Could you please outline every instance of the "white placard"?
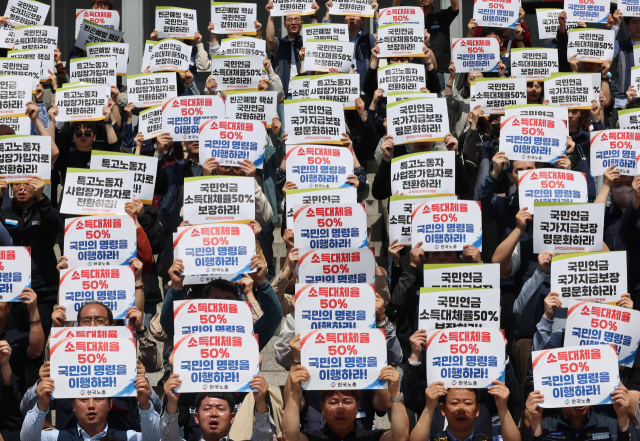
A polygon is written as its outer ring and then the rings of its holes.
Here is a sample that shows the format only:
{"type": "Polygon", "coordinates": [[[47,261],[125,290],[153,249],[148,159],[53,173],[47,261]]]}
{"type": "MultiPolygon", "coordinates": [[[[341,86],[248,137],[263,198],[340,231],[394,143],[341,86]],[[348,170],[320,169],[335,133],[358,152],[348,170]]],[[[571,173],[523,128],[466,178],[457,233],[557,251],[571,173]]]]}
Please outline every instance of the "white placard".
{"type": "Polygon", "coordinates": [[[393,7],[381,9],[380,8],[378,24],[380,26],[397,23],[407,23],[420,25],[424,28],[424,22],[425,14],[421,7],[409,6],[402,6],[400,7],[393,7]]]}
{"type": "Polygon", "coordinates": [[[640,339],[640,335],[637,331],[637,324],[640,317],[640,312],[636,310],[609,305],[572,300],[568,303],[568,308],[564,346],[615,345],[618,358],[618,364],[629,368],[633,366],[640,339]]]}
{"type": "Polygon", "coordinates": [[[41,2],[30,0],[8,0],[7,6],[4,15],[5,17],[9,17],[8,23],[10,26],[43,25],[49,12],[50,6],[41,2]]]}
{"type": "Polygon", "coordinates": [[[387,104],[387,122],[388,126],[387,133],[393,137],[394,144],[398,145],[419,142],[428,142],[443,141],[450,129],[448,115],[447,103],[445,98],[415,98],[387,104]]]}
{"type": "Polygon", "coordinates": [[[273,0],[273,8],[270,13],[270,17],[278,17],[290,15],[313,15],[317,13],[312,8],[314,0],[273,0]]]}
{"type": "Polygon", "coordinates": [[[636,157],[640,149],[640,130],[616,129],[603,131],[591,132],[590,166],[592,175],[595,176],[603,175],[607,168],[615,164],[616,170],[620,171],[621,175],[636,176],[636,157]]]}
{"type": "Polygon", "coordinates": [[[136,397],[135,380],[137,376],[137,347],[135,338],[111,339],[107,341],[90,338],[72,338],[58,339],[50,348],[50,372],[55,384],[55,389],[52,395],[54,399],[99,397],[103,398],[120,397],[136,397]]]}
{"type": "Polygon", "coordinates": [[[521,6],[520,0],[474,0],[473,17],[477,22],[478,26],[494,27],[514,29],[519,22],[519,10],[521,6]]]}
{"type": "Polygon", "coordinates": [[[414,98],[437,98],[437,94],[433,93],[411,92],[388,92],[387,95],[387,103],[391,104],[396,102],[414,98]]]}
{"type": "Polygon", "coordinates": [[[598,251],[602,250],[604,226],[604,203],[573,203],[535,202],[534,231],[534,253],[538,254],[545,251],[550,251],[554,253],[585,252],[598,251]]]}
{"type": "Polygon", "coordinates": [[[32,99],[32,80],[26,76],[2,75],[0,78],[0,100],[2,103],[0,110],[0,116],[9,116],[24,115],[27,105],[32,99]]]}
{"type": "Polygon", "coordinates": [[[500,329],[500,286],[496,288],[476,289],[446,288],[420,288],[418,328],[429,331],[454,327],[476,327],[500,329]]]}
{"type": "Polygon", "coordinates": [[[65,219],[65,229],[64,254],[68,259],[68,267],[76,267],[87,266],[91,267],[102,266],[108,266],[129,265],[130,261],[137,256],[137,245],[136,222],[133,217],[126,215],[122,216],[96,216],[65,219]]]}
{"type": "Polygon", "coordinates": [[[257,57],[267,58],[266,45],[266,40],[261,40],[253,37],[243,36],[239,36],[223,39],[220,43],[220,47],[221,55],[254,56],[259,56],[257,57]]]}
{"type": "Polygon", "coordinates": [[[554,256],[551,265],[551,291],[559,293],[563,308],[568,306],[572,300],[615,304],[627,290],[627,263],[625,250],[615,252],[600,252],[567,254],[554,256]]]}
{"type": "Polygon", "coordinates": [[[31,119],[27,116],[23,114],[22,115],[18,114],[19,115],[0,117],[0,125],[6,125],[13,129],[14,133],[18,135],[30,135],[31,131],[31,119]]]}
{"type": "Polygon", "coordinates": [[[82,215],[109,214],[126,214],[125,204],[133,199],[134,177],[135,172],[123,171],[112,171],[68,168],[60,209],[60,213],[82,215]]]}
{"type": "Polygon", "coordinates": [[[16,49],[24,50],[33,49],[47,49],[54,50],[58,44],[58,28],[53,26],[30,25],[28,26],[22,26],[15,28],[15,39],[14,43],[16,49]]]}
{"type": "Polygon", "coordinates": [[[294,222],[293,227],[296,246],[303,250],[314,249],[331,250],[361,248],[367,247],[368,243],[367,236],[367,217],[364,205],[356,204],[337,205],[329,204],[294,206],[294,222]]]}
{"type": "Polygon", "coordinates": [[[404,23],[395,23],[381,26],[378,27],[378,46],[381,48],[378,57],[382,58],[399,57],[424,57],[423,47],[424,45],[424,26],[418,24],[404,23]]]}
{"type": "Polygon", "coordinates": [[[585,174],[577,171],[558,169],[534,169],[534,170],[519,171],[518,182],[518,187],[520,210],[527,206],[527,211],[534,215],[534,201],[574,203],[577,202],[584,203],[588,202],[588,188],[585,174]]]}
{"type": "Polygon", "coordinates": [[[6,27],[2,26],[0,29],[0,48],[12,50],[15,49],[15,29],[12,27],[6,27]]]}
{"type": "Polygon", "coordinates": [[[465,245],[472,245],[482,251],[482,224],[481,207],[479,201],[434,202],[428,201],[416,206],[412,214],[412,244],[423,243],[421,248],[427,251],[462,251],[465,245]]]}
{"type": "Polygon", "coordinates": [[[495,264],[456,263],[454,264],[425,264],[423,268],[424,283],[425,287],[436,288],[472,288],[477,289],[500,288],[500,269],[499,264],[495,264]]]}
{"type": "Polygon", "coordinates": [[[86,20],[109,29],[120,30],[120,12],[115,10],[91,9],[76,9],[76,24],[75,37],[77,38],[79,32],[83,22],[86,20]]]}
{"type": "Polygon", "coordinates": [[[172,72],[166,73],[150,73],[127,76],[128,103],[133,103],[138,108],[150,107],[163,104],[166,101],[171,98],[177,97],[176,75],[172,72]]]}
{"type": "Polygon", "coordinates": [[[22,302],[18,298],[24,288],[31,288],[31,254],[30,247],[0,247],[0,302],[22,302]]]}
{"type": "Polygon", "coordinates": [[[640,130],[640,108],[633,109],[620,109],[618,112],[618,118],[620,130],[621,129],[640,130]]]}
{"type": "Polygon", "coordinates": [[[174,301],[174,323],[175,335],[180,336],[198,333],[210,333],[219,332],[253,334],[253,321],[250,303],[236,300],[222,300],[205,299],[201,300],[186,300],[174,301]]]}
{"type": "Polygon", "coordinates": [[[144,134],[144,141],[155,138],[164,131],[162,122],[163,116],[162,106],[158,105],[158,106],[151,107],[139,113],[138,120],[138,132],[144,134]]]}
{"type": "Polygon", "coordinates": [[[285,126],[289,128],[286,144],[292,145],[297,144],[333,144],[342,145],[342,134],[346,133],[343,105],[332,101],[317,99],[293,99],[284,101],[285,117],[285,126]]]}
{"type": "Polygon", "coordinates": [[[113,314],[113,319],[125,319],[129,308],[135,305],[135,276],[133,268],[124,266],[99,268],[94,266],[86,266],[82,267],[73,267],[60,271],[60,283],[58,303],[66,308],[65,312],[67,321],[76,321],[78,312],[86,303],[97,301],[107,306],[113,314]]]}
{"type": "Polygon", "coordinates": [[[179,8],[173,7],[163,7],[157,6],[155,13],[155,28],[158,32],[158,38],[161,39],[169,38],[194,39],[195,32],[198,32],[197,21],[197,11],[192,9],[179,8]]]}
{"type": "Polygon", "coordinates": [[[183,219],[189,221],[190,225],[225,222],[245,221],[255,219],[255,177],[225,176],[215,175],[213,176],[189,177],[184,178],[184,192],[183,219]]]}
{"type": "Polygon", "coordinates": [[[354,43],[348,42],[327,40],[307,39],[305,42],[305,70],[312,71],[327,72],[333,68],[337,68],[338,72],[349,73],[353,61],[354,47],[354,43]]]}
{"type": "Polygon", "coordinates": [[[184,77],[185,71],[189,69],[192,50],[192,46],[185,44],[180,41],[173,38],[168,38],[157,42],[153,46],[150,53],[149,60],[149,67],[151,72],[179,72],[184,77]]]}
{"type": "Polygon", "coordinates": [[[265,74],[263,67],[263,58],[259,56],[240,56],[212,55],[212,75],[217,83],[217,90],[221,91],[228,90],[240,90],[257,89],[260,81],[265,74]]]}
{"type": "Polygon", "coordinates": [[[126,76],[128,64],[129,44],[127,43],[108,43],[90,43],[86,45],[87,55],[90,57],[113,57],[116,61],[116,71],[118,76],[126,76]]]}
{"type": "Polygon", "coordinates": [[[199,140],[200,136],[200,128],[204,122],[213,119],[225,119],[225,104],[223,98],[217,95],[203,96],[179,97],[171,98],[162,105],[162,128],[164,132],[168,132],[174,142],[179,141],[192,141],[199,140]]]}
{"type": "Polygon", "coordinates": [[[257,3],[227,2],[211,2],[211,22],[214,24],[215,34],[243,34],[256,35],[254,23],[257,19],[257,3]]]}
{"type": "Polygon", "coordinates": [[[527,105],[527,79],[523,77],[521,78],[477,78],[471,85],[470,107],[474,109],[477,105],[481,105],[480,110],[483,110],[485,115],[492,114],[504,114],[506,106],[513,105],[527,105]]]}
{"type": "Polygon", "coordinates": [[[622,11],[623,16],[640,16],[640,8],[639,4],[637,0],[618,0],[618,9],[622,11]]]}
{"type": "Polygon", "coordinates": [[[602,62],[607,61],[611,62],[613,60],[614,50],[615,32],[605,29],[600,29],[584,28],[578,27],[568,31],[567,61],[570,61],[573,55],[577,55],[578,61],[602,62]]]}
{"type": "Polygon", "coordinates": [[[349,285],[341,284],[296,284],[295,293],[295,333],[300,334],[303,330],[316,329],[358,329],[375,328],[376,324],[375,301],[376,303],[375,285],[361,284],[353,284],[349,285]]]}
{"type": "Polygon", "coordinates": [[[328,100],[341,103],[345,109],[356,110],[355,100],[360,96],[360,75],[356,74],[336,73],[332,74],[310,76],[309,89],[309,97],[314,98],[328,100]]]}
{"type": "Polygon", "coordinates": [[[595,347],[576,346],[538,351],[533,351],[531,355],[533,371],[534,389],[540,391],[544,396],[544,402],[537,404],[543,408],[558,408],[592,406],[612,403],[611,394],[616,386],[620,385],[619,372],[616,350],[611,346],[602,345],[595,347]]]}
{"type": "Polygon", "coordinates": [[[316,39],[348,42],[349,38],[348,25],[343,23],[313,23],[309,24],[303,24],[301,34],[303,38],[303,46],[308,39],[316,39]]]}
{"type": "Polygon", "coordinates": [[[333,146],[300,145],[291,147],[287,150],[286,159],[286,166],[287,180],[293,182],[300,189],[311,189],[350,188],[350,184],[346,182],[348,176],[354,172],[353,152],[349,149],[333,146]]]}
{"type": "Polygon", "coordinates": [[[610,4],[609,0],[581,0],[564,0],[564,9],[567,13],[567,20],[576,22],[595,23],[606,23],[610,10],[610,4]]]}
{"type": "Polygon", "coordinates": [[[69,61],[70,69],[70,76],[71,82],[83,82],[108,86],[109,88],[117,86],[117,60],[113,57],[87,57],[85,58],[73,59],[69,61]]]}
{"type": "Polygon", "coordinates": [[[93,150],[91,158],[90,168],[96,170],[130,171],[134,173],[133,195],[145,204],[150,205],[153,199],[156,176],[158,168],[158,159],[157,157],[114,152],[93,150]]]}
{"type": "Polygon", "coordinates": [[[246,121],[257,121],[264,122],[268,128],[271,128],[273,118],[278,117],[277,109],[278,103],[278,91],[229,91],[226,96],[225,105],[227,118],[246,121]]]}
{"type": "Polygon", "coordinates": [[[455,63],[456,73],[475,72],[497,72],[497,66],[500,59],[500,49],[498,41],[494,38],[460,38],[458,39],[452,39],[452,53],[451,58],[455,63]]]}
{"type": "Polygon", "coordinates": [[[328,331],[315,329],[301,331],[301,365],[306,367],[310,375],[310,380],[302,383],[302,389],[307,390],[314,390],[383,389],[387,387],[386,381],[380,381],[378,377],[383,367],[387,366],[387,351],[380,348],[386,348],[386,331],[382,329],[343,331],[328,331]]]}
{"type": "Polygon", "coordinates": [[[493,380],[504,382],[506,366],[505,355],[505,340],[500,330],[496,329],[484,329],[482,330],[435,330],[427,333],[426,361],[428,382],[432,383],[438,381],[444,382],[444,388],[487,388],[493,385],[493,380]]]}
{"type": "Polygon", "coordinates": [[[420,195],[455,194],[455,151],[429,151],[420,153],[414,153],[394,158],[391,162],[391,191],[394,196],[398,191],[400,196],[420,195]]]}
{"type": "Polygon", "coordinates": [[[143,71],[147,69],[150,65],[150,60],[151,52],[155,44],[155,41],[151,40],[147,40],[144,45],[144,49],[140,71],[143,71]]]}
{"type": "Polygon", "coordinates": [[[400,63],[398,64],[388,65],[384,67],[378,68],[378,87],[383,89],[385,97],[390,93],[397,92],[420,92],[422,88],[426,88],[426,75],[424,66],[418,64],[408,63],[400,63]]]}
{"type": "Polygon", "coordinates": [[[104,119],[103,112],[104,107],[108,105],[109,88],[104,85],[83,85],[79,86],[72,86],[63,88],[59,88],[55,96],[59,112],[56,120],[61,122],[84,121],[96,121],[104,119]]]}
{"type": "Polygon", "coordinates": [[[51,147],[51,136],[11,135],[0,136],[0,174],[10,183],[27,183],[31,175],[38,175],[45,183],[49,184],[51,179],[52,158],[51,147]]]}
{"type": "Polygon", "coordinates": [[[374,17],[374,11],[372,8],[372,0],[337,0],[333,2],[333,5],[328,12],[332,15],[343,15],[365,17],[374,17]]]}
{"type": "Polygon", "coordinates": [[[34,93],[40,81],[40,77],[42,73],[42,61],[39,59],[24,58],[17,55],[22,55],[22,52],[18,53],[14,51],[9,51],[14,53],[14,57],[0,58],[0,76],[22,76],[31,78],[31,82],[32,92],[34,93]]]}
{"type": "Polygon", "coordinates": [[[76,38],[75,46],[86,51],[86,44],[90,43],[105,42],[123,42],[123,38],[124,32],[113,29],[93,23],[87,20],[83,20],[76,38]]]}
{"type": "Polygon", "coordinates": [[[310,81],[309,76],[297,76],[290,79],[289,86],[293,99],[305,98],[309,96],[309,87],[310,81]]]}
{"type": "Polygon", "coordinates": [[[558,16],[562,13],[562,9],[551,9],[547,8],[545,9],[536,9],[536,14],[538,25],[539,39],[552,39],[556,37],[558,28],[559,27],[558,16]]]}
{"type": "Polygon", "coordinates": [[[359,249],[355,249],[335,251],[313,250],[306,252],[300,256],[298,267],[298,279],[300,283],[345,283],[349,284],[360,283],[364,283],[371,284],[375,283],[375,257],[372,249],[364,248],[359,249]]]}
{"type": "Polygon", "coordinates": [[[240,160],[251,160],[258,169],[263,169],[265,150],[266,128],[261,122],[247,122],[239,120],[221,120],[213,119],[201,123],[199,139],[200,140],[199,157],[202,165],[210,156],[220,161],[220,165],[226,166],[241,167],[240,160]]]}
{"type": "Polygon", "coordinates": [[[411,245],[412,227],[412,215],[414,207],[425,201],[441,200],[444,201],[452,201],[456,200],[455,194],[438,194],[434,195],[398,196],[391,196],[389,200],[389,242],[392,243],[397,239],[399,244],[411,245]]]}
{"type": "Polygon", "coordinates": [[[294,222],[294,207],[311,204],[313,205],[320,204],[331,204],[336,205],[353,204],[357,203],[357,190],[353,187],[349,186],[344,188],[316,188],[294,189],[286,191],[286,208],[287,226],[292,229],[294,222]]]}
{"type": "Polygon", "coordinates": [[[39,82],[45,82],[49,76],[49,69],[53,72],[55,71],[55,63],[52,49],[28,49],[26,50],[18,50],[8,51],[7,56],[12,59],[19,58],[27,60],[31,60],[35,63],[31,65],[36,69],[39,61],[40,71],[35,79],[39,82]]]}
{"type": "Polygon", "coordinates": [[[572,109],[589,109],[592,107],[593,93],[592,76],[588,73],[556,73],[545,80],[544,89],[545,99],[549,101],[550,106],[571,108],[572,109]]]}
{"type": "Polygon", "coordinates": [[[541,48],[511,48],[511,73],[517,78],[521,78],[529,80],[540,80],[550,76],[551,74],[559,72],[559,68],[558,53],[557,49],[541,48]]]}
{"type": "Polygon", "coordinates": [[[134,328],[131,326],[79,326],[75,327],[51,327],[50,337],[52,345],[58,341],[65,338],[87,338],[105,340],[107,341],[121,338],[134,338],[134,328]]]}

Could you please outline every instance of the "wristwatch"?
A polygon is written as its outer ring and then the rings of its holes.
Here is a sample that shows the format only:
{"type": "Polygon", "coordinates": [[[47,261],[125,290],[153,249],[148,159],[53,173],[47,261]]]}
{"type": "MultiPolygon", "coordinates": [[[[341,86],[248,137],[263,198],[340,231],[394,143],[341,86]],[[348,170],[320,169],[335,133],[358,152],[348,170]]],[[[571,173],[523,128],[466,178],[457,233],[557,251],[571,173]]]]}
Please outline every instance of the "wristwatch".
{"type": "Polygon", "coordinates": [[[390,398],[390,401],[393,402],[402,402],[404,401],[404,397],[402,391],[399,396],[393,397],[390,398]]]}

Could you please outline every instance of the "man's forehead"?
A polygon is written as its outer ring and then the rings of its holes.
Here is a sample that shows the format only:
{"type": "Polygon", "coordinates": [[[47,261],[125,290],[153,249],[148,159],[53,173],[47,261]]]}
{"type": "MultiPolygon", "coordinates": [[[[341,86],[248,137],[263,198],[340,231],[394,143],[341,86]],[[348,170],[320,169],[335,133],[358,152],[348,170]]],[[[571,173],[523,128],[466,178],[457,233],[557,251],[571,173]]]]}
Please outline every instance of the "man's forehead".
{"type": "Polygon", "coordinates": [[[462,400],[473,399],[475,402],[476,394],[472,390],[463,388],[452,388],[447,391],[446,400],[448,401],[456,399],[457,400],[462,400]]]}
{"type": "Polygon", "coordinates": [[[228,408],[229,408],[229,403],[224,399],[216,397],[206,397],[202,400],[201,407],[202,407],[206,405],[214,406],[218,406],[223,405],[228,408]]]}
{"type": "Polygon", "coordinates": [[[514,161],[513,166],[514,171],[518,170],[522,170],[531,169],[535,168],[535,162],[531,161],[514,161]]]}

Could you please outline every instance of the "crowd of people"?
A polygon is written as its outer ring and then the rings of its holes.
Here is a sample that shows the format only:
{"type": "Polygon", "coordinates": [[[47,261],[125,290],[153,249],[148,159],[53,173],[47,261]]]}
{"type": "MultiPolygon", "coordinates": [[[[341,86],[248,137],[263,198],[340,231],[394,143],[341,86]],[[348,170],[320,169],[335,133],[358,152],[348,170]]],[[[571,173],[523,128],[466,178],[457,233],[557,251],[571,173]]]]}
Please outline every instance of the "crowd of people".
{"type": "MultiPolygon", "coordinates": [[[[54,52],[56,69],[36,91],[25,112],[32,122],[32,133],[51,137],[53,164],[51,184],[34,175],[27,183],[11,184],[0,175],[0,192],[6,196],[0,212],[0,246],[31,246],[31,287],[24,290],[17,303],[0,303],[0,441],[79,440],[166,441],[274,440],[424,441],[539,440],[582,441],[638,439],[640,431],[640,365],[620,370],[621,383],[611,393],[613,404],[542,410],[543,394],[533,386],[531,351],[563,347],[566,314],[557,292],[550,292],[550,265],[554,253],[533,253],[533,216],[519,203],[518,172],[540,168],[555,168],[586,172],[590,202],[606,203],[603,250],[627,251],[628,289],[616,305],[640,310],[640,225],[640,176],[623,176],[612,165],[600,180],[589,171],[590,132],[617,128],[617,110],[640,108],[632,75],[634,44],[640,44],[640,17],[623,17],[618,9],[608,16],[607,30],[630,37],[616,39],[613,62],[585,63],[567,59],[567,15],[559,15],[557,37],[545,45],[557,49],[561,72],[601,72],[602,86],[599,100],[593,100],[591,109],[569,109],[567,152],[552,164],[509,160],[500,147],[500,114],[487,115],[470,105],[470,84],[481,77],[510,77],[509,49],[533,45],[523,7],[515,29],[479,27],[475,18],[468,23],[469,37],[497,38],[502,52],[497,73],[458,73],[451,52],[451,25],[463,6],[456,0],[436,12],[432,0],[417,0],[425,19],[423,57],[408,60],[425,69],[426,87],[421,91],[447,98],[450,128],[444,142],[420,142],[398,145],[387,135],[386,98],[376,79],[380,51],[376,35],[364,32],[362,16],[330,16],[331,0],[322,5],[314,4],[310,22],[345,21],[354,48],[352,72],[359,75],[361,92],[354,110],[345,110],[346,131],[342,146],[354,152],[354,172],[345,182],[356,189],[359,202],[369,193],[380,202],[391,198],[391,160],[404,155],[428,151],[455,151],[455,192],[458,198],[482,203],[483,252],[469,243],[462,251],[424,251],[419,244],[409,247],[394,241],[381,251],[375,270],[375,326],[386,331],[388,365],[381,370],[379,380],[388,382],[386,389],[303,391],[301,386],[311,375],[301,360],[301,339],[295,328],[295,287],[301,250],[296,244],[292,227],[286,225],[286,193],[298,187],[286,177],[284,100],[292,96],[292,78],[316,73],[304,70],[305,50],[301,32],[305,17],[290,15],[283,18],[286,36],[277,37],[274,16],[266,23],[254,22],[258,39],[264,37],[271,57],[263,60],[269,80],[260,82],[259,90],[278,91],[278,114],[269,127],[263,169],[244,159],[239,168],[222,165],[214,157],[200,164],[199,141],[174,142],[168,132],[146,141],[133,122],[140,109],[127,101],[126,87],[113,87],[101,121],[56,122],[55,92],[70,80],[60,48],[54,52]],[[78,312],[76,321],[67,321],[65,307],[58,305],[60,271],[68,268],[68,258],[56,256],[56,245],[63,251],[65,216],[58,211],[68,168],[89,169],[93,150],[130,153],[158,157],[153,204],[147,205],[134,198],[126,209],[136,220],[137,256],[129,262],[136,279],[136,304],[129,309],[125,323],[135,328],[138,354],[135,397],[56,399],[49,359],[49,338],[52,327],[122,325],[105,303],[87,302],[78,312]],[[505,331],[506,379],[486,389],[449,388],[426,377],[427,330],[417,327],[419,289],[424,286],[423,264],[499,263],[501,327],[505,331]],[[249,302],[261,351],[273,340],[276,362],[289,372],[283,388],[269,384],[262,374],[254,375],[249,393],[176,393],[182,379],[173,370],[174,300],[213,299],[249,302]],[[173,254],[173,233],[189,223],[182,217],[185,178],[214,175],[255,177],[255,215],[252,221],[258,253],[251,260],[251,272],[236,283],[218,279],[203,285],[184,285],[184,263],[173,254]],[[279,223],[287,259],[277,272],[273,239],[279,223]],[[162,371],[159,396],[144,375],[162,371]],[[376,417],[387,415],[390,430],[377,430],[376,417]],[[367,182],[366,169],[375,170],[374,182],[367,182]]],[[[203,90],[197,89],[197,76],[212,68],[210,55],[220,55],[220,38],[211,22],[208,53],[199,32],[194,35],[190,69],[177,78],[179,96],[225,94],[210,75],[203,90]]],[[[543,81],[529,81],[526,92],[528,104],[545,104],[543,81]]],[[[113,9],[113,0],[92,0],[92,9],[113,9]]],[[[87,55],[83,50],[73,46],[66,61],[87,55]]],[[[0,135],[12,135],[12,128],[0,124],[0,135]]],[[[386,59],[389,64],[407,62],[404,57],[386,59]]],[[[370,2],[377,20],[377,0],[370,2]]],[[[269,0],[265,8],[269,14],[275,5],[269,0]]],[[[149,39],[158,40],[156,29],[149,39]]]]}

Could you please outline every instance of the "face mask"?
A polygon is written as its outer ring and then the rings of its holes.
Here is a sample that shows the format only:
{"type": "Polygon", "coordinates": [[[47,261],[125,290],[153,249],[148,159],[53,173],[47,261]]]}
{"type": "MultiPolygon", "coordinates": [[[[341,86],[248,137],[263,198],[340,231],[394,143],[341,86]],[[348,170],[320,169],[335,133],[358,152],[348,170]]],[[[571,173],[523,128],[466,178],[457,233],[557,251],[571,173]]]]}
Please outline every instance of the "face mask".
{"type": "Polygon", "coordinates": [[[621,186],[623,187],[612,188],[612,195],[614,202],[618,205],[622,207],[627,207],[633,198],[633,188],[630,186],[621,186]]]}
{"type": "Polygon", "coordinates": [[[500,136],[500,125],[498,124],[493,124],[492,123],[491,128],[493,135],[499,138],[500,136]]]}

